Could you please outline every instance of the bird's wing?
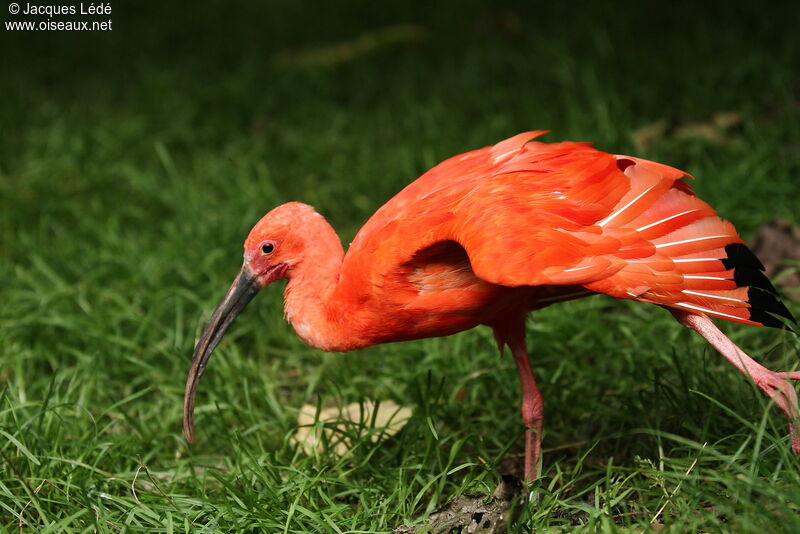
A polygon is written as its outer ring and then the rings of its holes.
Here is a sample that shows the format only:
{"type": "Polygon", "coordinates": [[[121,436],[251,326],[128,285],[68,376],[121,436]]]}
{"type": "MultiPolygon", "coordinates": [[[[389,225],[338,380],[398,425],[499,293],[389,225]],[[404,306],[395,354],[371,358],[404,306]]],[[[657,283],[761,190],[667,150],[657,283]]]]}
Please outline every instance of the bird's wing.
{"type": "Polygon", "coordinates": [[[709,205],[695,196],[685,179],[690,177],[680,170],[642,159],[608,154],[584,145],[527,143],[494,174],[459,202],[455,238],[466,249],[477,277],[500,285],[580,285],[600,293],[673,307],[744,323],[783,326],[771,313],[794,320],[763,273],[763,266],[745,246],[732,224],[721,219],[709,205]]]}
{"type": "Polygon", "coordinates": [[[791,317],[759,268],[758,260],[747,251],[732,224],[717,217],[715,211],[692,193],[683,171],[642,159],[608,154],[581,143],[544,143],[528,141],[541,132],[524,133],[495,145],[446,160],[411,184],[377,212],[358,235],[352,246],[363,254],[350,255],[373,262],[361,270],[371,277],[363,282],[379,285],[418,250],[442,241],[455,241],[465,249],[475,275],[490,283],[506,286],[577,285],[611,296],[654,303],[741,322],[775,326],[779,323],[765,311],[791,317]]]}

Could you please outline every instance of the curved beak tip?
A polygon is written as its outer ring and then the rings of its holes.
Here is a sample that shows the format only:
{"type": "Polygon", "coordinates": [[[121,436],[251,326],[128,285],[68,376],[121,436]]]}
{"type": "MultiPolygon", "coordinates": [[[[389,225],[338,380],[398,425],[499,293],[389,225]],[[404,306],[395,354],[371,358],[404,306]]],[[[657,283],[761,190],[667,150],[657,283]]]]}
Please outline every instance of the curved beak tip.
{"type": "Polygon", "coordinates": [[[188,426],[184,424],[183,434],[186,441],[190,444],[194,442],[194,433],[192,425],[192,423],[188,423],[192,426],[188,426]]]}
{"type": "Polygon", "coordinates": [[[190,443],[194,442],[194,426],[193,413],[197,389],[200,378],[213,351],[229,327],[235,319],[260,290],[257,278],[244,265],[228,290],[225,296],[213,313],[194,350],[191,366],[188,371],[184,395],[183,424],[183,433],[186,441],[190,443]]]}

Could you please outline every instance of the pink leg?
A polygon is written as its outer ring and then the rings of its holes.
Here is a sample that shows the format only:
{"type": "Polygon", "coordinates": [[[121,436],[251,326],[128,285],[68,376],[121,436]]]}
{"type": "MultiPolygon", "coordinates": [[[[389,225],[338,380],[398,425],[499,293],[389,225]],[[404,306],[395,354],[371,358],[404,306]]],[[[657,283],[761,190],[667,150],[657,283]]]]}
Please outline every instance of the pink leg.
{"type": "Polygon", "coordinates": [[[697,332],[702,336],[741,372],[753,380],[756,385],[776,403],[786,416],[789,422],[792,450],[796,453],[800,453],[800,428],[798,424],[800,416],[797,395],[789,380],[800,380],[800,372],[774,372],[762,366],[753,360],[720,331],[708,317],[682,311],[671,309],[672,313],[681,324],[697,332]]]}
{"type": "Polygon", "coordinates": [[[522,344],[512,344],[511,348],[515,361],[520,380],[522,392],[522,402],[521,411],[523,423],[526,427],[525,440],[524,477],[526,481],[534,481],[538,475],[538,464],[542,438],[544,406],[543,397],[536,383],[523,342],[522,344]]]}

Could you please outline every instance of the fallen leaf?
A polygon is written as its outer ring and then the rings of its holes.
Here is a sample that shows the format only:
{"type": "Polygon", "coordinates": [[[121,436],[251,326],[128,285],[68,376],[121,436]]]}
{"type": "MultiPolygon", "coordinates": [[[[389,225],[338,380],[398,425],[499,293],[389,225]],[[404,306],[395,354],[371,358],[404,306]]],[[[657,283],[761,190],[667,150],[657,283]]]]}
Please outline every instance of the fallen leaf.
{"type": "Polygon", "coordinates": [[[333,407],[322,409],[317,417],[317,406],[308,404],[302,406],[298,418],[298,428],[292,440],[300,445],[305,454],[313,455],[315,451],[323,451],[325,441],[332,444],[334,453],[340,457],[345,455],[354,447],[347,436],[356,428],[368,430],[368,437],[372,442],[397,434],[411,417],[412,411],[391,401],[378,403],[371,401],[361,403],[352,403],[343,407],[333,407]]]}
{"type": "Polygon", "coordinates": [[[475,21],[475,28],[482,32],[497,32],[512,35],[517,35],[521,33],[524,27],[523,20],[519,13],[510,9],[501,9],[481,16],[475,21]]]}
{"type": "Polygon", "coordinates": [[[363,33],[351,40],[276,53],[272,61],[278,65],[292,67],[331,67],[352,61],[383,49],[402,44],[423,42],[429,34],[424,27],[407,24],[401,24],[383,27],[363,33]]]}
{"type": "Polygon", "coordinates": [[[514,476],[504,476],[491,497],[484,494],[467,494],[456,496],[428,517],[424,524],[411,527],[401,526],[394,530],[394,534],[443,534],[453,532],[460,532],[466,534],[497,534],[507,532],[509,525],[516,517],[515,510],[525,502],[523,495],[524,487],[514,476]]]}
{"type": "Polygon", "coordinates": [[[659,141],[667,139],[692,140],[703,140],[718,144],[723,144],[734,140],[736,131],[743,123],[743,117],[740,112],[723,111],[712,113],[706,121],[683,122],[678,120],[663,118],[636,129],[631,135],[633,141],[639,149],[644,149],[659,141]]]}
{"type": "Polygon", "coordinates": [[[644,149],[650,146],[655,142],[665,137],[670,127],[670,122],[666,119],[660,119],[656,121],[645,125],[637,129],[631,134],[633,142],[641,149],[644,149]]]}

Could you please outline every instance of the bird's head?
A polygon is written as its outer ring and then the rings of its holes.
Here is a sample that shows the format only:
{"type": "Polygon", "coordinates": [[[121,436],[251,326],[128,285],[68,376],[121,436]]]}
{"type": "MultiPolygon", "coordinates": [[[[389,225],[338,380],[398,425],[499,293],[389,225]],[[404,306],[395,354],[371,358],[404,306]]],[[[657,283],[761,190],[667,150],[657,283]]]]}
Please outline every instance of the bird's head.
{"type": "Polygon", "coordinates": [[[244,243],[244,261],[241,269],[222,300],[213,313],[195,348],[191,365],[187,378],[184,400],[184,435],[189,442],[193,442],[193,415],[197,386],[212,353],[230,325],[260,290],[273,282],[290,276],[292,269],[297,266],[304,256],[305,241],[297,228],[307,228],[312,219],[323,219],[312,207],[296,202],[291,202],[277,207],[269,212],[253,227],[244,243]]]}
{"type": "Polygon", "coordinates": [[[310,206],[297,202],[290,202],[275,208],[262,217],[251,230],[244,243],[244,259],[243,266],[259,289],[275,281],[286,277],[291,270],[302,261],[305,256],[306,241],[304,232],[297,230],[312,227],[313,223],[325,220],[310,206]]]}

